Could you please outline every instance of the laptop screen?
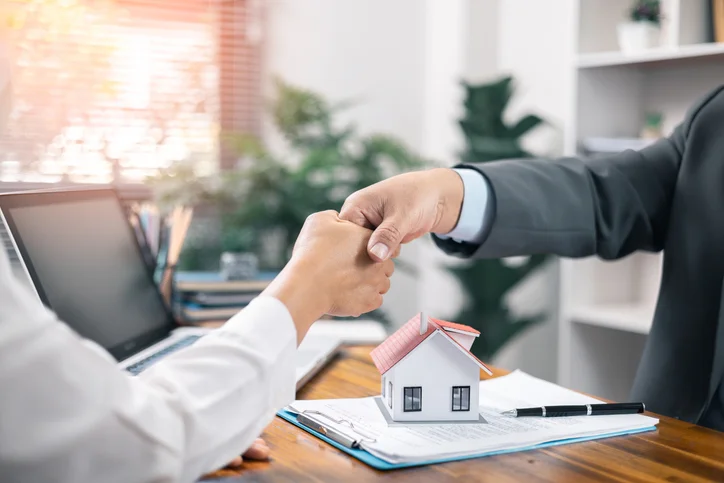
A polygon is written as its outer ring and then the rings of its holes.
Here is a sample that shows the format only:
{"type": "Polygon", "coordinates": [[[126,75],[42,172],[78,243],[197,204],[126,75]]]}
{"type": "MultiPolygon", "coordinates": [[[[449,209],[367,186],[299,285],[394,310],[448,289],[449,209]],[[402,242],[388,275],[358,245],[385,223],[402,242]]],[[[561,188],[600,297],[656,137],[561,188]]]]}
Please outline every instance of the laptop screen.
{"type": "Polygon", "coordinates": [[[165,337],[172,328],[173,323],[144,262],[136,240],[119,200],[112,190],[80,191],[12,194],[0,196],[0,205],[15,242],[42,301],[79,334],[100,344],[120,360],[165,337]]]}

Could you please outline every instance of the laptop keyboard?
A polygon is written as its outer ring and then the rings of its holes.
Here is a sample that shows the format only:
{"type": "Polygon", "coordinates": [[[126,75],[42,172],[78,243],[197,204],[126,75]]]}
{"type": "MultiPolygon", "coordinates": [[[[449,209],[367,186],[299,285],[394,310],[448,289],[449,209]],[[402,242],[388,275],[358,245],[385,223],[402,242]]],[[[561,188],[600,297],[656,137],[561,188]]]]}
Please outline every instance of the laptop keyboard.
{"type": "Polygon", "coordinates": [[[192,345],[195,341],[201,337],[200,335],[196,335],[192,336],[186,336],[173,344],[126,368],[127,371],[134,375],[138,375],[139,374],[162,358],[185,347],[192,345]]]}

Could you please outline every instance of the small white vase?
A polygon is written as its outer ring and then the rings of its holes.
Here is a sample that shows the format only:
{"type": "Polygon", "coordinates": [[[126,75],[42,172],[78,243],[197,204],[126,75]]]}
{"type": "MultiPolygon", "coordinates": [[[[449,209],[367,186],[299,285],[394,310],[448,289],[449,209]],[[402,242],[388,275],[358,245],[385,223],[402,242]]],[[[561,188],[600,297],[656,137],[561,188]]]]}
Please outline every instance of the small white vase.
{"type": "Polygon", "coordinates": [[[660,46],[661,34],[661,28],[652,22],[644,21],[639,22],[628,22],[619,24],[617,29],[619,45],[622,52],[626,54],[631,54],[636,53],[660,46]]]}

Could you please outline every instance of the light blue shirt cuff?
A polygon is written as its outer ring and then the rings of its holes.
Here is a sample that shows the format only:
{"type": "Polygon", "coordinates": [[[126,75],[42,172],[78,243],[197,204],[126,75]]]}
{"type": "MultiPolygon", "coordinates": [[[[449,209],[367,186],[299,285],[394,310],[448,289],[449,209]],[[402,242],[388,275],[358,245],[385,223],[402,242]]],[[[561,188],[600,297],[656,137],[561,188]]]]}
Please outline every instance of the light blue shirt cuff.
{"type": "Polygon", "coordinates": [[[439,238],[446,239],[452,239],[457,242],[465,242],[479,244],[483,241],[483,236],[487,229],[486,209],[489,199],[489,193],[490,189],[487,180],[480,173],[472,169],[463,169],[455,169],[463,181],[464,189],[464,196],[461,211],[457,225],[452,231],[444,235],[438,235],[439,238]]]}

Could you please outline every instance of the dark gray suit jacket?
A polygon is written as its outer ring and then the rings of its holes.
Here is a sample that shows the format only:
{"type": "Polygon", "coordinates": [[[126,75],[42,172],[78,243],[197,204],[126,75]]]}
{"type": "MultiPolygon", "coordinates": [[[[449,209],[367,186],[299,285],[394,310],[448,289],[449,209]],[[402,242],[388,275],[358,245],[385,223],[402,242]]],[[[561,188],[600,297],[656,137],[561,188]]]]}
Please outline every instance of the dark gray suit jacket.
{"type": "Polygon", "coordinates": [[[663,275],[653,324],[636,377],[631,398],[643,401],[651,411],[697,423],[707,409],[724,376],[724,310],[722,306],[724,269],[724,89],[723,85],[696,104],[671,136],[637,152],[629,151],[617,155],[587,160],[568,158],[553,160],[512,160],[465,166],[478,170],[488,179],[494,195],[493,222],[482,245],[462,244],[436,238],[435,242],[448,253],[465,257],[494,258],[529,254],[546,253],[575,258],[596,255],[604,259],[618,259],[638,250],[664,251],[663,275]]]}

